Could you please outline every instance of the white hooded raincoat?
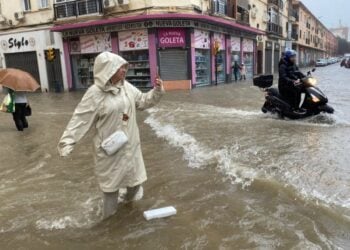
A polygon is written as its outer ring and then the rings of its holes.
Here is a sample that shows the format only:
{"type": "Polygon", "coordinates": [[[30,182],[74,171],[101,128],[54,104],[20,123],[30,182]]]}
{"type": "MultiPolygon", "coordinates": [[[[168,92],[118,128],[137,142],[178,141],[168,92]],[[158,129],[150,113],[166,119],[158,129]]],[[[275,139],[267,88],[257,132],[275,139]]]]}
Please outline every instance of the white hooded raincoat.
{"type": "Polygon", "coordinates": [[[136,120],[136,109],[145,109],[153,106],[160,100],[163,90],[159,88],[155,88],[147,93],[143,93],[128,82],[124,80],[124,84],[110,85],[110,79],[118,70],[123,65],[128,64],[123,58],[115,54],[108,52],[103,52],[95,59],[94,72],[95,84],[88,89],[81,101],[78,105],[59,142],[58,147],[61,156],[66,156],[71,153],[76,143],[84,137],[91,127],[96,127],[96,133],[94,139],[95,161],[95,171],[100,187],[103,192],[114,192],[121,188],[129,187],[133,187],[142,183],[147,179],[140,143],[139,132],[136,120]],[[101,147],[102,142],[117,130],[123,130],[128,137],[128,143],[119,150],[116,154],[109,156],[105,153],[101,147]],[[129,118],[128,121],[123,121],[123,114],[127,114],[129,118]]]}

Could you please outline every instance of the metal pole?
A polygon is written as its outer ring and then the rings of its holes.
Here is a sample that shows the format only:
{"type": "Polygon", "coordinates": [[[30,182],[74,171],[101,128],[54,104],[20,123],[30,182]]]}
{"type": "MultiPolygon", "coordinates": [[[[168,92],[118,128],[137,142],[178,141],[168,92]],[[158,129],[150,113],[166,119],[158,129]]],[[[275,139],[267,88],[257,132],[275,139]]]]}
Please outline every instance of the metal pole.
{"type": "Polygon", "coordinates": [[[54,60],[50,62],[51,64],[52,71],[53,81],[55,88],[55,92],[58,93],[60,92],[60,88],[59,84],[56,79],[56,75],[55,71],[54,60]]]}

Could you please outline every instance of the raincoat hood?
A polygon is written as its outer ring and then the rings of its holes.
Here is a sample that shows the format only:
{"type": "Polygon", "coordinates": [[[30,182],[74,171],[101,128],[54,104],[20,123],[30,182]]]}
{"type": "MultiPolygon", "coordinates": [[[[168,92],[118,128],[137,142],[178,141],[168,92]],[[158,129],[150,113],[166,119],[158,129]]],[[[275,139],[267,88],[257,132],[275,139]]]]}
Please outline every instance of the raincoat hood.
{"type": "Polygon", "coordinates": [[[110,52],[102,52],[96,57],[94,65],[94,73],[95,83],[98,87],[104,91],[109,91],[111,88],[109,81],[111,78],[123,65],[128,64],[128,62],[120,56],[112,53],[110,52]]]}

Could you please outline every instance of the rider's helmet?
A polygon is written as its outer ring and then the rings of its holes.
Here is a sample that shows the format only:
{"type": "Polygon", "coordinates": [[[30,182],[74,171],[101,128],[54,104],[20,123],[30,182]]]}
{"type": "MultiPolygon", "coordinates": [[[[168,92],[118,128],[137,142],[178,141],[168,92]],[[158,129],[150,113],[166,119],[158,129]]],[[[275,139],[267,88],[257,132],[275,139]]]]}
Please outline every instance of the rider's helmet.
{"type": "Polygon", "coordinates": [[[288,61],[291,59],[289,58],[295,57],[297,56],[297,52],[294,50],[288,50],[284,52],[284,60],[288,61]]]}

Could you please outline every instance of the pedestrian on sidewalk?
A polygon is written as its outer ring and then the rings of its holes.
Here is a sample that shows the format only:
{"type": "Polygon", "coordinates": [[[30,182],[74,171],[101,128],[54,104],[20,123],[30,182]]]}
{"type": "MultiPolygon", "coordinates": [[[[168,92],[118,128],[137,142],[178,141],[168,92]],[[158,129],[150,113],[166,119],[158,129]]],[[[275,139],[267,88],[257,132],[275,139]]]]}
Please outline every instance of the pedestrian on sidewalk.
{"type": "Polygon", "coordinates": [[[240,67],[236,59],[234,62],[234,65],[232,66],[235,80],[237,83],[239,75],[240,67]]]}
{"type": "Polygon", "coordinates": [[[243,62],[242,64],[241,62],[240,71],[240,80],[244,80],[242,79],[246,80],[246,67],[243,62]]]}
{"type": "Polygon", "coordinates": [[[15,103],[15,111],[12,113],[14,122],[16,127],[18,131],[22,131],[29,126],[26,117],[29,107],[27,98],[25,92],[16,91],[16,92],[6,87],[3,87],[3,93],[6,94],[12,94],[14,103],[15,103]]]}
{"type": "Polygon", "coordinates": [[[103,193],[103,215],[105,219],[117,212],[119,190],[127,187],[126,201],[130,201],[134,200],[137,193],[142,191],[141,184],[146,181],[147,177],[140,144],[140,138],[136,118],[136,109],[143,110],[151,107],[159,102],[164,91],[162,81],[158,76],[155,83],[155,88],[147,93],[143,93],[131,84],[125,80],[128,67],[128,62],[118,55],[108,52],[103,52],[97,56],[94,65],[94,76],[95,82],[87,91],[75,110],[73,116],[67,126],[62,136],[58,145],[58,149],[61,156],[66,156],[70,154],[75,146],[93,126],[95,130],[94,143],[95,173],[97,177],[100,188],[103,193]],[[118,149],[111,150],[106,146],[111,141],[119,142],[126,137],[127,139],[118,149]],[[118,136],[113,136],[118,133],[118,136]]]}

